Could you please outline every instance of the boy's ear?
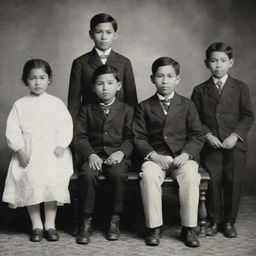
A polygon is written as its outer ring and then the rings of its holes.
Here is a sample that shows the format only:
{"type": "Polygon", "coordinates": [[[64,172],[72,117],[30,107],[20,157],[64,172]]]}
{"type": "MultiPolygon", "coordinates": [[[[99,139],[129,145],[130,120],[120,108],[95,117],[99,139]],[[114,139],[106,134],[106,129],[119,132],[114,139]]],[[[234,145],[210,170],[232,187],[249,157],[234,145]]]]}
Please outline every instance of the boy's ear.
{"type": "Polygon", "coordinates": [[[90,38],[93,39],[93,33],[90,29],[89,34],[90,38]]]}
{"type": "Polygon", "coordinates": [[[209,66],[208,61],[209,60],[205,59],[205,64],[207,68],[208,70],[209,68],[209,66]]]}
{"type": "Polygon", "coordinates": [[[177,75],[176,80],[176,84],[179,84],[181,77],[181,75],[177,75]]]}
{"type": "Polygon", "coordinates": [[[114,32],[114,39],[115,41],[118,37],[118,32],[116,32],[118,31],[114,32]]]}
{"type": "Polygon", "coordinates": [[[232,57],[230,60],[230,69],[232,67],[235,61],[234,57],[233,59],[232,57]]]}
{"type": "Polygon", "coordinates": [[[117,89],[118,92],[122,87],[122,82],[120,81],[116,84],[118,84],[117,89]]]}
{"type": "Polygon", "coordinates": [[[151,75],[150,78],[152,83],[155,84],[155,82],[154,75],[151,75]]]}

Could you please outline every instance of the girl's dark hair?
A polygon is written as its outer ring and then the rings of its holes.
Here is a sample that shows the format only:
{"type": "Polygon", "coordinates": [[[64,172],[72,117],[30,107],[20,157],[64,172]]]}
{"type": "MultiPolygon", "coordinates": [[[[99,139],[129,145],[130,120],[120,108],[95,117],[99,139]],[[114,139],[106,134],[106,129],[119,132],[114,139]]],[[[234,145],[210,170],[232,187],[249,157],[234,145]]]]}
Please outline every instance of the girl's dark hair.
{"type": "Polygon", "coordinates": [[[32,59],[28,61],[27,61],[24,66],[23,69],[22,80],[25,84],[26,86],[28,76],[32,69],[37,68],[42,68],[48,75],[49,79],[53,78],[52,77],[52,70],[48,62],[45,61],[41,59],[32,59]]]}
{"type": "Polygon", "coordinates": [[[224,43],[220,42],[215,42],[213,43],[207,48],[206,53],[206,60],[209,60],[210,57],[212,52],[218,51],[223,52],[230,58],[228,59],[232,59],[233,55],[233,51],[231,47],[228,45],[224,43]]]}
{"type": "Polygon", "coordinates": [[[120,82],[120,75],[117,69],[114,67],[110,65],[105,64],[100,66],[94,71],[92,79],[92,83],[93,85],[96,81],[98,76],[105,74],[113,74],[113,75],[117,81],[118,82],[120,82]]]}
{"type": "Polygon", "coordinates": [[[157,69],[161,66],[171,65],[174,69],[176,73],[176,75],[179,75],[180,73],[180,64],[176,61],[173,59],[169,57],[161,57],[157,59],[153,62],[152,66],[151,70],[152,68],[152,75],[155,75],[157,71],[157,69]]]}
{"type": "Polygon", "coordinates": [[[101,13],[99,14],[98,14],[92,17],[91,21],[90,22],[90,30],[93,31],[98,24],[101,23],[111,23],[115,32],[117,31],[117,23],[115,19],[111,16],[109,14],[101,13]]]}

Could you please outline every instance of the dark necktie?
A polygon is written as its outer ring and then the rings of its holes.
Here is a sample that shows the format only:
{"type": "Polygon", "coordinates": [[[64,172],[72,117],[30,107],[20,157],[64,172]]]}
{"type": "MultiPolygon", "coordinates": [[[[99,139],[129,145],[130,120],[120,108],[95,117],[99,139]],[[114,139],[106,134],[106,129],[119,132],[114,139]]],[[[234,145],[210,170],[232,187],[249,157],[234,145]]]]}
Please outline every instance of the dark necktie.
{"type": "Polygon", "coordinates": [[[105,115],[107,116],[109,113],[111,106],[112,105],[105,105],[101,103],[100,106],[101,106],[103,110],[105,115]]]}
{"type": "Polygon", "coordinates": [[[168,112],[169,107],[171,100],[172,99],[162,99],[164,100],[160,100],[160,101],[162,104],[166,112],[168,112]]]}
{"type": "Polygon", "coordinates": [[[223,84],[221,80],[218,80],[216,83],[217,88],[219,96],[220,94],[221,96],[222,88],[222,84],[223,84]]]}

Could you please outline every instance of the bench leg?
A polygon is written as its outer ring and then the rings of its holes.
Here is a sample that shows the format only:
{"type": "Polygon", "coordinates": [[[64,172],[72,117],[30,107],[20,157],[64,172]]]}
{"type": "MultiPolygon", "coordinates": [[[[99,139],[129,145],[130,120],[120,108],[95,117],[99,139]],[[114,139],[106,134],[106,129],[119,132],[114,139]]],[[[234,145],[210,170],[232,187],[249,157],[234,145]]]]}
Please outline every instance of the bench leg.
{"type": "Polygon", "coordinates": [[[206,198],[206,189],[202,188],[200,188],[199,203],[198,216],[199,222],[199,226],[200,230],[198,236],[201,237],[205,237],[206,235],[206,225],[207,213],[205,204],[206,198]]]}

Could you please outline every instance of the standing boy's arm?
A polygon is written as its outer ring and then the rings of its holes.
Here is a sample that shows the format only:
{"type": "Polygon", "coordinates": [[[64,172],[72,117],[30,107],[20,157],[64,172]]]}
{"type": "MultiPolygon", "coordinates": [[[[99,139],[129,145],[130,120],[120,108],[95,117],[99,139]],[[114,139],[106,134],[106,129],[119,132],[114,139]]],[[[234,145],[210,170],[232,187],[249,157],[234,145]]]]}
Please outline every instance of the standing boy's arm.
{"type": "Polygon", "coordinates": [[[204,142],[204,137],[202,125],[196,108],[193,102],[191,100],[189,103],[187,115],[187,140],[181,152],[184,152],[195,158],[197,157],[201,150],[203,146],[204,142]]]}
{"type": "Polygon", "coordinates": [[[123,132],[124,136],[124,140],[122,144],[120,146],[118,150],[122,151],[124,153],[124,157],[127,158],[131,155],[133,148],[133,139],[132,128],[132,124],[134,112],[132,108],[129,108],[129,109],[126,114],[124,128],[123,132]]]}
{"type": "Polygon", "coordinates": [[[72,64],[70,78],[69,84],[68,99],[68,109],[72,117],[74,125],[75,125],[78,114],[80,109],[81,103],[81,90],[82,86],[81,77],[81,64],[78,60],[74,60],[72,64]]]}
{"type": "Polygon", "coordinates": [[[244,84],[243,85],[241,88],[240,101],[239,111],[240,109],[240,118],[236,128],[233,132],[243,139],[243,140],[246,139],[247,134],[251,128],[253,124],[254,120],[254,114],[250,98],[248,86],[244,84]]]}
{"type": "Polygon", "coordinates": [[[204,122],[203,112],[202,107],[203,107],[202,105],[200,91],[195,88],[194,88],[191,98],[195,105],[200,119],[201,121],[204,134],[205,135],[209,133],[211,133],[211,131],[208,126],[205,125],[204,122]]]}
{"type": "Polygon", "coordinates": [[[94,154],[95,152],[91,145],[89,141],[88,132],[88,120],[89,120],[87,111],[86,106],[84,106],[79,113],[76,124],[75,128],[74,139],[74,143],[76,151],[78,154],[81,161],[84,162],[88,160],[89,155],[94,154]]]}
{"type": "Polygon", "coordinates": [[[128,60],[125,66],[124,75],[123,85],[124,95],[125,99],[123,100],[128,104],[134,107],[138,104],[136,88],[135,81],[132,66],[130,61],[128,60]]]}

